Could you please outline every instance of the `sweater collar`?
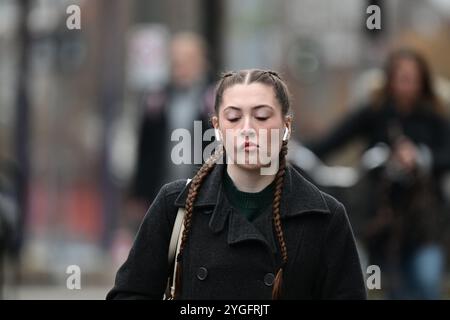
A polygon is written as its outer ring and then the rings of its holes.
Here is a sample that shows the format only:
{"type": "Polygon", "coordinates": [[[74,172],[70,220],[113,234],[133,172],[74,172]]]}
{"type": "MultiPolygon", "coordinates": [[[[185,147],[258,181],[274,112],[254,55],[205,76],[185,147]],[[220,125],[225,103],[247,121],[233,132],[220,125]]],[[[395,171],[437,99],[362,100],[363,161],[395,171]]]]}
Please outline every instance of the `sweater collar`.
{"type": "Polygon", "coordinates": [[[240,191],[235,185],[233,181],[227,172],[225,167],[224,169],[223,178],[223,182],[224,190],[231,204],[236,208],[244,210],[261,209],[272,203],[274,191],[275,191],[275,180],[259,192],[255,192],[253,193],[240,191]]]}

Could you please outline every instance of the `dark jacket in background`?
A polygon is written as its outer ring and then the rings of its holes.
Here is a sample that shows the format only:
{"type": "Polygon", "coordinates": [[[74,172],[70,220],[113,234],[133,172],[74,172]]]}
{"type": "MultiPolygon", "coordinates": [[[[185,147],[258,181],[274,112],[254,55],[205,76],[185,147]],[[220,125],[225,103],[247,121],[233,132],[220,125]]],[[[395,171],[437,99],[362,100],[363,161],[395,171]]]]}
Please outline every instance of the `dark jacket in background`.
{"type": "Polygon", "coordinates": [[[388,102],[378,108],[369,105],[358,110],[346,118],[324,138],[315,143],[305,145],[321,158],[326,156],[354,138],[363,138],[368,149],[381,142],[391,147],[396,138],[400,135],[405,135],[417,145],[425,145],[432,155],[431,167],[428,175],[417,175],[417,178],[403,181],[390,180],[385,171],[379,170],[370,175],[372,186],[367,195],[358,195],[365,198],[368,213],[363,213],[368,221],[356,230],[367,242],[371,256],[378,257],[400,254],[407,256],[417,248],[430,241],[441,241],[446,232],[448,221],[443,209],[442,192],[440,188],[440,180],[444,172],[450,169],[450,131],[448,120],[432,111],[430,106],[425,104],[419,105],[409,114],[403,115],[398,112],[392,103],[388,102]],[[386,208],[393,209],[395,220],[376,231],[370,227],[372,219],[382,212],[386,212],[386,208]],[[397,254],[391,253],[395,246],[397,254]]]}
{"type": "Polygon", "coordinates": [[[361,108],[347,117],[329,134],[324,138],[314,143],[305,144],[308,148],[321,158],[326,156],[351,140],[358,137],[365,140],[367,149],[381,142],[391,146],[393,138],[398,134],[402,133],[417,144],[422,144],[426,146],[430,149],[433,159],[432,165],[434,174],[438,174],[445,170],[450,169],[450,133],[448,120],[442,116],[438,115],[430,110],[431,108],[425,105],[417,107],[410,115],[403,115],[399,114],[391,103],[387,102],[386,104],[378,108],[369,105],[361,108]]]}
{"type": "MultiPolygon", "coordinates": [[[[271,205],[252,223],[231,207],[222,189],[222,178],[225,165],[218,164],[203,182],[194,206],[192,226],[183,256],[182,299],[271,299],[274,276],[281,262],[280,253],[272,225],[272,210],[271,205]]],[[[364,280],[351,227],[343,205],[311,184],[289,165],[285,175],[281,205],[281,214],[288,255],[288,263],[284,274],[283,299],[366,299],[364,280]]],[[[178,208],[184,206],[188,191],[185,180],[178,180],[164,186],[147,212],[126,262],[122,265],[117,274],[114,288],[107,294],[107,299],[162,299],[168,276],[172,271],[167,262],[169,241],[178,208]]]]}

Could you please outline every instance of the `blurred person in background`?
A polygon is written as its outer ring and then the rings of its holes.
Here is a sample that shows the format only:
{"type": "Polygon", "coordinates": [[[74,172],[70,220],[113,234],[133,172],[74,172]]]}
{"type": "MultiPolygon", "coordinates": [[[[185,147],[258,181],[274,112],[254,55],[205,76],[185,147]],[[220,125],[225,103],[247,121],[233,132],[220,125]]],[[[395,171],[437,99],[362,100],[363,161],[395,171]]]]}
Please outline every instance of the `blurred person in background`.
{"type": "MultiPolygon", "coordinates": [[[[187,129],[190,134],[191,160],[195,151],[193,138],[199,138],[194,136],[194,121],[200,121],[202,125],[202,134],[211,126],[208,119],[213,109],[214,88],[208,77],[209,65],[207,56],[208,52],[205,42],[199,35],[189,32],[179,32],[173,36],[170,45],[170,58],[171,75],[169,83],[160,91],[150,91],[143,94],[142,105],[143,114],[139,126],[137,146],[137,155],[134,173],[126,199],[126,215],[121,217],[122,221],[116,235],[112,251],[115,263],[120,264],[125,259],[133,240],[133,235],[137,230],[145,212],[152,202],[162,185],[173,180],[192,177],[199,164],[174,164],[171,158],[171,150],[181,141],[171,141],[171,135],[177,129],[187,129]]],[[[207,143],[202,143],[203,150],[207,143]]]]}
{"type": "Polygon", "coordinates": [[[332,132],[322,139],[307,144],[308,148],[320,157],[324,157],[358,136],[365,139],[367,149],[378,148],[389,150],[389,157],[382,169],[371,175],[374,188],[367,197],[369,217],[360,233],[368,250],[370,263],[379,265],[388,288],[388,298],[399,299],[438,299],[441,295],[441,283],[443,278],[445,257],[442,242],[446,221],[440,184],[442,173],[450,168],[449,125],[445,115],[443,106],[434,92],[430,71],[424,58],[414,50],[402,49],[392,53],[388,59],[385,69],[386,80],[384,86],[372,96],[371,101],[344,119],[332,132]]]}
{"type": "MultiPolygon", "coordinates": [[[[194,138],[194,121],[202,121],[202,135],[210,125],[208,121],[209,116],[213,109],[213,88],[208,78],[208,68],[207,49],[204,41],[198,34],[187,32],[181,32],[174,35],[170,47],[171,81],[162,91],[146,93],[144,99],[144,115],[140,127],[138,139],[137,161],[132,186],[131,195],[138,203],[141,210],[136,210],[143,213],[153,200],[161,186],[165,183],[173,180],[192,177],[195,171],[195,165],[184,164],[176,165],[171,161],[171,148],[180,142],[170,140],[173,130],[183,128],[188,130],[194,138]]],[[[191,147],[195,146],[191,137],[191,147]]]]}

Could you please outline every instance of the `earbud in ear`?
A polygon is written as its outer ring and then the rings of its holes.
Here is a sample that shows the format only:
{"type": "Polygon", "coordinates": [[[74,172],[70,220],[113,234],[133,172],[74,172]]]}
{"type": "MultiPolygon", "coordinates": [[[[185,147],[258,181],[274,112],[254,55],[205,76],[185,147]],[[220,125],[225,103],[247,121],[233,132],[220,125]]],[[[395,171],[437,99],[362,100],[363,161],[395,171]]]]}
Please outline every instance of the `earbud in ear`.
{"type": "Polygon", "coordinates": [[[220,142],[221,141],[220,132],[218,129],[214,129],[216,141],[220,142]]]}
{"type": "Polygon", "coordinates": [[[283,141],[286,141],[288,138],[289,134],[289,130],[286,126],[285,129],[283,137],[283,141]]]}

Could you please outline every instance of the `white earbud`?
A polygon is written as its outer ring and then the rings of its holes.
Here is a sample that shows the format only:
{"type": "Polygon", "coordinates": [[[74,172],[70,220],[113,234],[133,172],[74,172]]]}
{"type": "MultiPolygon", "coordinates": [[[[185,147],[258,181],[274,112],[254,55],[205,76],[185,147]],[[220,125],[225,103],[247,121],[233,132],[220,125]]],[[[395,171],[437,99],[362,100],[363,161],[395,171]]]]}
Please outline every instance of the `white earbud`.
{"type": "Polygon", "coordinates": [[[286,141],[288,138],[289,134],[289,130],[286,126],[285,129],[285,131],[283,137],[283,141],[286,141]]]}
{"type": "Polygon", "coordinates": [[[220,142],[221,141],[220,132],[218,129],[214,129],[216,140],[216,141],[220,142]]]}

